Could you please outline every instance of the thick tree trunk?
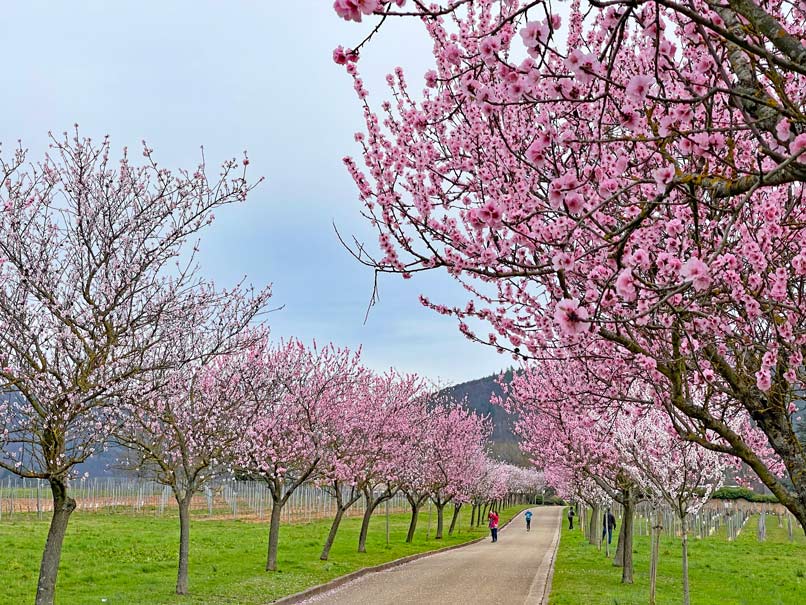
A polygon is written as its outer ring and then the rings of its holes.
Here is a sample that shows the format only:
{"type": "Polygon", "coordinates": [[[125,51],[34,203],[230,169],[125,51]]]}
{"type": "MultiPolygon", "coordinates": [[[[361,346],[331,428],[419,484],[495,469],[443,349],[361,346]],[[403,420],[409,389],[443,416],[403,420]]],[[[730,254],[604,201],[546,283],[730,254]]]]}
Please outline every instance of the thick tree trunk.
{"type": "Polygon", "coordinates": [[[659,509],[655,512],[655,520],[652,525],[651,536],[650,578],[649,605],[656,605],[656,596],[657,572],[659,553],[659,544],[662,527],[662,515],[659,509]]]}
{"type": "Polygon", "coordinates": [[[435,503],[437,510],[437,528],[436,532],[435,539],[443,539],[444,517],[444,508],[447,503],[435,503]]]}
{"type": "Polygon", "coordinates": [[[690,605],[689,575],[688,570],[688,518],[685,514],[680,517],[682,538],[682,569],[683,591],[683,605],[690,605]]]}
{"type": "Polygon", "coordinates": [[[617,540],[617,544],[613,562],[613,565],[617,567],[622,567],[624,563],[624,529],[625,525],[623,521],[619,530],[617,540]]]}
{"type": "Polygon", "coordinates": [[[471,510],[471,514],[470,525],[471,528],[475,526],[475,522],[477,509],[477,505],[476,504],[472,504],[471,510]]]}
{"type": "Polygon", "coordinates": [[[320,560],[327,560],[342,519],[347,510],[355,504],[360,497],[360,492],[354,487],[351,488],[349,496],[345,501],[339,481],[334,481],[330,487],[333,491],[334,497],[336,501],[337,510],[321,554],[320,555],[320,560]]]}
{"type": "Polygon", "coordinates": [[[589,543],[600,548],[601,544],[600,537],[601,525],[600,520],[601,512],[601,508],[599,505],[595,505],[592,509],[592,516],[589,529],[590,528],[589,543]]]}
{"type": "Polygon", "coordinates": [[[331,527],[323,548],[320,558],[323,561],[328,559],[330,551],[334,541],[341,521],[345,511],[340,505],[337,509],[336,514],[331,525],[331,527]]]}
{"type": "MultiPolygon", "coordinates": [[[[621,582],[624,584],[633,584],[634,580],[633,555],[633,534],[634,506],[633,495],[628,489],[623,502],[623,516],[620,537],[623,533],[623,547],[622,552],[623,561],[621,582]]],[[[622,541],[620,538],[620,545],[622,541]]]]}
{"type": "Polygon", "coordinates": [[[422,500],[407,495],[407,499],[411,507],[411,517],[406,539],[406,543],[411,543],[414,537],[417,525],[422,500]]]}
{"type": "Polygon", "coordinates": [[[375,507],[383,500],[374,500],[371,495],[367,496],[365,495],[366,504],[359,536],[358,552],[362,553],[366,553],[366,541],[370,522],[373,511],[374,513],[375,507]]]}
{"type": "Polygon", "coordinates": [[[279,533],[281,520],[282,504],[281,499],[273,495],[273,504],[271,514],[266,571],[276,571],[277,567],[277,554],[279,538],[279,533]]]}
{"type": "Polygon", "coordinates": [[[59,478],[52,478],[49,480],[53,499],[53,512],[46,542],[42,557],[35,601],[36,605],[53,605],[55,596],[55,590],[62,548],[64,537],[70,516],[77,506],[75,500],[67,495],[67,489],[66,480],[59,478]]]}
{"type": "Polygon", "coordinates": [[[454,512],[452,518],[448,534],[453,535],[462,505],[460,502],[459,504],[455,504],[454,512]]]}
{"type": "Polygon", "coordinates": [[[177,498],[179,510],[180,530],[180,541],[178,571],[176,587],[176,594],[180,595],[184,595],[188,593],[188,575],[189,553],[190,517],[190,506],[191,496],[183,498],[177,498]]]}

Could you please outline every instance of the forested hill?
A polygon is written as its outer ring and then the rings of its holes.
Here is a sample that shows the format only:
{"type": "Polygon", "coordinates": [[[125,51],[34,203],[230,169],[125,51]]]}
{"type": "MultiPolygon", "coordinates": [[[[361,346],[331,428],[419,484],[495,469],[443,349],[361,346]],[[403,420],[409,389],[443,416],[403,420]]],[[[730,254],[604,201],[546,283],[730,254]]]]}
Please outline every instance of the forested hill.
{"type": "MultiPolygon", "coordinates": [[[[512,431],[513,417],[500,407],[493,405],[490,400],[495,395],[502,395],[502,390],[498,382],[498,374],[447,387],[443,392],[459,402],[464,401],[469,408],[483,415],[490,417],[493,424],[492,440],[493,444],[493,454],[498,458],[516,464],[524,464],[528,462],[518,448],[518,441],[512,431]]],[[[504,375],[504,379],[508,380],[511,376],[512,370],[507,370],[504,375]]]]}

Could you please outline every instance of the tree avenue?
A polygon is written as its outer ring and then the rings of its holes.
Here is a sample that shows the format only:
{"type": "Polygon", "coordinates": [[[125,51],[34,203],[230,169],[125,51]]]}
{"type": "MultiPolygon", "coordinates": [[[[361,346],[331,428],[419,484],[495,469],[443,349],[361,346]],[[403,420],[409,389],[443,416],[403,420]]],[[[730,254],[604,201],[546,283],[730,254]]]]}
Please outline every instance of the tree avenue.
{"type": "Polygon", "coordinates": [[[464,285],[471,297],[465,306],[446,306],[423,296],[425,306],[457,318],[463,334],[526,360],[575,359],[586,366],[606,354],[614,373],[639,373],[678,435],[711,451],[741,459],[792,513],[806,526],[806,453],[795,431],[806,346],[806,213],[803,184],[806,179],[806,48],[803,44],[806,8],[800,1],[697,0],[573,1],[563,5],[546,1],[468,0],[435,3],[338,0],[333,7],[342,18],[377,25],[355,49],[336,48],[333,59],[350,73],[366,120],[366,131],[358,134],[364,168],[351,158],[344,160],[356,183],[368,219],[377,230],[380,254],[368,257],[363,246],[355,253],[378,271],[404,274],[442,268],[464,285]],[[401,68],[387,78],[392,97],[375,107],[360,76],[360,57],[371,52],[366,45],[394,17],[421,23],[433,43],[433,65],[415,96],[401,68]]]}

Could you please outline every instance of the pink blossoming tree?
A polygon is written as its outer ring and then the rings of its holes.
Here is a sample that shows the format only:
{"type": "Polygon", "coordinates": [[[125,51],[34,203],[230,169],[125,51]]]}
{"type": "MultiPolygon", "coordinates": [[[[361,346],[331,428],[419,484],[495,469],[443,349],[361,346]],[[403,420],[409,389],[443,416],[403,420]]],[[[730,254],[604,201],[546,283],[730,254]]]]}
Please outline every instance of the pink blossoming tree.
{"type": "MultiPolygon", "coordinates": [[[[586,483],[592,482],[609,497],[625,506],[616,556],[623,566],[622,582],[632,583],[632,512],[638,498],[650,500],[657,506],[666,503],[681,520],[683,557],[684,599],[688,600],[688,579],[687,520],[689,514],[697,511],[724,479],[726,456],[681,438],[664,407],[654,400],[652,391],[639,377],[623,368],[622,380],[612,374],[612,360],[602,361],[591,375],[576,359],[564,364],[555,360],[523,369],[508,386],[509,393],[508,408],[518,412],[520,418],[516,429],[522,439],[522,447],[546,473],[547,479],[561,489],[577,491],[579,496],[588,500],[586,483]]],[[[654,594],[654,573],[657,567],[657,532],[653,532],[651,594],[654,594]]],[[[736,422],[726,418],[739,433],[742,429],[736,422]]],[[[719,440],[715,434],[705,434],[706,438],[719,440]]],[[[775,469],[774,460],[767,463],[775,469]]]]}
{"type": "Polygon", "coordinates": [[[277,553],[282,510],[295,490],[307,480],[313,479],[323,457],[339,434],[333,428],[339,424],[345,401],[353,396],[353,390],[360,373],[359,355],[330,345],[306,347],[301,341],[292,340],[265,350],[261,357],[254,360],[260,369],[248,385],[250,398],[258,408],[254,420],[242,430],[241,440],[236,447],[236,465],[243,473],[264,481],[268,487],[273,503],[271,514],[266,571],[277,570],[277,553]]]}
{"type": "Polygon", "coordinates": [[[806,118],[803,111],[806,82],[806,7],[798,0],[759,4],[748,0],[610,1],[571,2],[566,20],[542,1],[464,0],[432,3],[339,2],[335,10],[353,21],[370,17],[382,23],[396,16],[422,24],[433,43],[434,61],[422,91],[413,89],[399,68],[388,78],[392,98],[372,107],[359,71],[358,51],[366,55],[365,40],[344,60],[366,117],[366,132],[358,134],[365,171],[352,159],[346,160],[369,219],[378,232],[379,255],[362,258],[377,270],[404,274],[440,268],[464,284],[473,299],[465,306],[447,307],[423,298],[431,309],[457,317],[466,336],[526,358],[550,355],[553,347],[602,339],[617,346],[628,362],[646,369],[668,394],[668,412],[680,434],[708,449],[740,458],[806,527],[806,457],[791,418],[803,377],[806,348],[806,227],[803,183],[806,178],[806,118]],[[731,418],[743,414],[757,426],[787,473],[779,478],[752,441],[723,418],[726,411],[731,418]]]}
{"type": "MultiPolygon", "coordinates": [[[[690,604],[690,595],[688,571],[688,516],[699,511],[715,490],[722,486],[726,469],[723,455],[681,439],[664,412],[656,408],[629,408],[626,412],[627,422],[617,422],[614,427],[614,443],[625,452],[625,465],[629,473],[646,491],[667,504],[681,522],[683,598],[684,605],[690,604]]],[[[656,521],[653,532],[650,572],[650,603],[654,605],[660,531],[659,525],[656,521]]]]}
{"type": "Polygon", "coordinates": [[[425,403],[429,393],[424,382],[417,375],[402,375],[392,371],[380,375],[365,371],[355,383],[351,394],[345,401],[343,412],[336,420],[338,424],[336,435],[321,461],[319,476],[336,500],[337,511],[320,558],[326,560],[344,513],[363,496],[366,502],[359,538],[358,552],[365,552],[370,517],[379,504],[394,496],[400,488],[404,475],[401,471],[417,446],[417,429],[426,417],[425,403]]]}
{"type": "Polygon", "coordinates": [[[114,432],[115,440],[130,449],[124,464],[132,470],[170,488],[178,504],[180,527],[179,561],[176,594],[187,594],[190,523],[190,507],[192,498],[215,479],[231,475],[235,460],[234,452],[244,426],[252,422],[257,412],[254,401],[248,396],[259,356],[267,340],[261,329],[247,331],[246,326],[253,317],[254,306],[245,310],[230,300],[231,306],[218,309],[214,315],[205,317],[200,304],[187,318],[188,324],[181,334],[181,344],[194,360],[179,369],[168,371],[155,377],[156,385],[144,385],[152,392],[129,406],[121,424],[114,432]]]}
{"type": "Polygon", "coordinates": [[[444,531],[444,507],[455,500],[465,500],[472,491],[473,486],[484,474],[487,461],[486,451],[490,428],[489,423],[486,419],[463,407],[456,405],[440,405],[430,410],[427,435],[424,445],[426,452],[425,468],[428,494],[437,510],[437,526],[435,538],[442,539],[444,531]]]}

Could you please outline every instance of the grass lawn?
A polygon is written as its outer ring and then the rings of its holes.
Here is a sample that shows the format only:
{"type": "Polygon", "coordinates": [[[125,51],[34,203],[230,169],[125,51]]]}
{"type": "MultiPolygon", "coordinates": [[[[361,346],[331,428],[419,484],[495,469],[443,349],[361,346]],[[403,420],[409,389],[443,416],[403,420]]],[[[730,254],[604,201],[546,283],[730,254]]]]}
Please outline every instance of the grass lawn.
{"type": "MultiPolygon", "coordinates": [[[[750,519],[735,542],[727,542],[723,531],[703,540],[692,538],[689,542],[689,555],[691,602],[695,605],[798,605],[806,602],[806,548],[802,532],[793,545],[788,542],[786,528],[779,529],[775,517],[767,517],[767,542],[759,543],[756,537],[758,517],[750,519]]],[[[620,584],[621,570],[585,540],[580,531],[569,532],[567,525],[563,528],[549,604],[554,605],[642,605],[648,603],[650,537],[636,536],[634,546],[635,584],[629,586],[620,584]]],[[[658,605],[678,604],[682,601],[681,558],[680,540],[664,536],[661,543],[658,576],[658,605]]]]}
{"type": "MultiPolygon", "coordinates": [[[[194,519],[191,526],[190,595],[181,598],[174,595],[179,530],[177,517],[156,518],[82,513],[74,513],[67,531],[58,582],[56,602],[62,605],[84,605],[239,604],[264,604],[283,595],[291,594],[356,570],[412,554],[465,542],[487,534],[487,527],[469,528],[470,508],[464,507],[458,531],[442,540],[434,540],[436,512],[432,520],[430,538],[426,540],[428,509],[421,513],[417,534],[412,544],[404,543],[409,516],[405,514],[390,515],[390,546],[386,546],[385,516],[382,511],[373,517],[367,543],[367,554],[356,553],[360,518],[344,518],[328,562],[321,562],[318,558],[330,524],[330,520],[281,526],[277,572],[264,572],[269,524],[230,520],[221,521],[194,519]]],[[[40,558],[47,531],[47,522],[24,518],[18,515],[13,522],[0,522],[0,605],[33,604],[40,558]]],[[[526,506],[519,506],[503,510],[500,521],[505,522],[526,506]]],[[[446,534],[450,517],[446,506],[446,534]]]]}

